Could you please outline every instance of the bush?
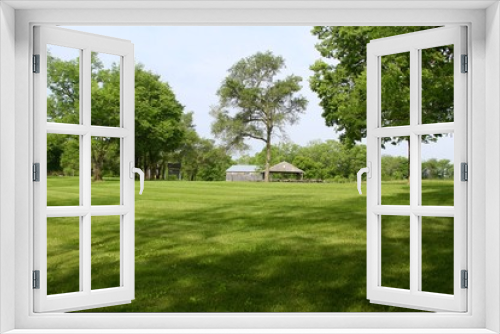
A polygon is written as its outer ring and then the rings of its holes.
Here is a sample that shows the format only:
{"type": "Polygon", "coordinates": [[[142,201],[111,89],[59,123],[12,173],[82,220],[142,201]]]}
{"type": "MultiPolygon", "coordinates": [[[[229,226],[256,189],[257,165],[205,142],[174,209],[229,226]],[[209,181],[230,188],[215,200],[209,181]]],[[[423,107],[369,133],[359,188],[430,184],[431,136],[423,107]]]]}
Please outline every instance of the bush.
{"type": "Polygon", "coordinates": [[[338,183],[346,183],[347,179],[344,177],[340,175],[336,175],[333,179],[333,182],[338,183]]]}
{"type": "Polygon", "coordinates": [[[168,175],[168,176],[167,180],[170,181],[177,181],[179,180],[177,176],[175,175],[168,175]]]}
{"type": "Polygon", "coordinates": [[[74,171],[76,170],[72,168],[67,167],[69,168],[64,168],[63,173],[64,176],[75,176],[78,174],[74,171]]]}

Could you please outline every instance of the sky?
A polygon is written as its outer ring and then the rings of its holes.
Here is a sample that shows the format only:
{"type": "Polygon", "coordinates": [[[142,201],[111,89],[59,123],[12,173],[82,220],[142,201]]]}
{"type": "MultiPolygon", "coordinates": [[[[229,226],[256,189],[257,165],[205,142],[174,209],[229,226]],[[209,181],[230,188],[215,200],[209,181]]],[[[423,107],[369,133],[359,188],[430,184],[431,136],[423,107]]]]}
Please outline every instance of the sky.
{"type": "MultiPolygon", "coordinates": [[[[213,119],[209,114],[210,106],[216,105],[218,101],[216,93],[231,66],[241,59],[252,55],[257,52],[270,50],[276,55],[284,56],[286,67],[282,72],[282,76],[293,74],[303,77],[301,94],[308,99],[309,103],[298,124],[288,126],[286,130],[289,140],[300,145],[305,145],[313,140],[326,140],[339,138],[332,127],[327,127],[321,115],[322,111],[316,94],[310,90],[308,80],[312,73],[308,68],[321,56],[314,46],[319,41],[311,33],[312,27],[308,26],[163,26],[159,27],[125,26],[88,26],[76,27],[72,26],[67,28],[113,37],[130,40],[134,45],[135,57],[136,61],[144,64],[146,68],[161,76],[162,80],[168,82],[180,103],[185,106],[185,111],[193,111],[196,129],[200,136],[213,139],[210,128],[213,119]]],[[[422,154],[424,159],[435,157],[453,160],[452,139],[441,139],[441,144],[427,145],[422,154]]],[[[398,147],[392,145],[385,150],[387,154],[405,156],[407,148],[402,145],[398,147]]],[[[252,154],[261,150],[265,146],[261,141],[249,140],[251,150],[247,153],[252,154]]],[[[283,138],[275,137],[273,143],[278,143],[283,138]]]]}

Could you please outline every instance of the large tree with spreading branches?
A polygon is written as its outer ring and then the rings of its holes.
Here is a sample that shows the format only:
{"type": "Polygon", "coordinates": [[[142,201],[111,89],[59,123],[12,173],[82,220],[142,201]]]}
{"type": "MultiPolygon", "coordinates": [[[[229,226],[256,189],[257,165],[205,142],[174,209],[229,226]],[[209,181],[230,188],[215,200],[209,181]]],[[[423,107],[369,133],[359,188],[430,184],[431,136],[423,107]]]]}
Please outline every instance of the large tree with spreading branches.
{"type": "Polygon", "coordinates": [[[265,182],[269,181],[269,172],[271,157],[272,137],[278,133],[285,134],[285,125],[294,124],[299,120],[300,114],[304,113],[308,102],[306,98],[297,94],[301,89],[301,77],[294,75],[289,75],[283,78],[277,78],[280,73],[285,67],[285,60],[280,56],[276,56],[269,52],[259,52],[247,58],[242,59],[229,69],[229,74],[223,81],[218,91],[219,103],[211,109],[211,115],[216,119],[212,124],[212,132],[229,147],[241,150],[248,149],[248,144],[244,141],[250,138],[265,142],[266,153],[265,174],[265,182]]]}
{"type": "MultiPolygon", "coordinates": [[[[348,27],[318,26],[313,28],[312,33],[320,41],[316,46],[322,57],[311,66],[313,73],[310,79],[310,86],[320,99],[326,125],[338,130],[340,141],[352,146],[366,136],[366,55],[367,45],[371,40],[429,29],[434,27],[386,27],[382,26],[348,27]]],[[[422,123],[453,122],[453,46],[442,46],[422,51],[422,123]]],[[[382,77],[381,96],[382,126],[397,126],[409,124],[410,92],[410,61],[408,52],[381,57],[382,77]]],[[[397,138],[384,138],[382,145],[389,143],[394,144],[405,141],[409,142],[407,136],[397,138]]],[[[427,142],[436,140],[442,135],[433,135],[422,138],[427,142]]],[[[408,175],[409,179],[409,154],[408,156],[408,175]]]]}

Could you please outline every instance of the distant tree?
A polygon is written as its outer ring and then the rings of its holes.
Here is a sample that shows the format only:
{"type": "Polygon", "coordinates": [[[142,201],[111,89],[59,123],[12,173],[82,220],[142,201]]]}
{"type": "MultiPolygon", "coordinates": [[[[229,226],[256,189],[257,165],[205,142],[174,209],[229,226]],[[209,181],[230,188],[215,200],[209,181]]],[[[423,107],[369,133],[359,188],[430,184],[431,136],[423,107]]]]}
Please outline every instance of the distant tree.
{"type": "Polygon", "coordinates": [[[217,93],[219,100],[219,104],[211,109],[211,114],[215,119],[212,125],[212,131],[217,137],[222,139],[228,147],[242,149],[247,147],[244,141],[249,138],[260,140],[266,144],[265,181],[269,181],[269,170],[271,159],[272,136],[278,132],[285,133],[284,125],[295,124],[298,120],[300,114],[304,112],[308,102],[304,96],[296,95],[301,89],[300,83],[302,78],[294,75],[290,75],[283,79],[275,78],[285,66],[285,60],[280,56],[275,56],[269,51],[264,53],[260,52],[239,61],[229,69],[229,74],[224,80],[217,93]]]}
{"type": "MultiPolygon", "coordinates": [[[[277,163],[281,161],[287,161],[304,171],[304,178],[309,179],[333,179],[337,176],[336,180],[353,180],[358,170],[366,164],[366,145],[356,145],[352,146],[341,143],[335,140],[331,140],[323,141],[317,140],[311,142],[305,146],[300,146],[293,143],[288,143],[277,145],[273,145],[271,148],[273,158],[272,163],[277,163]]],[[[265,163],[265,149],[252,156],[244,156],[237,162],[245,164],[255,164],[261,166],[265,163]]]]}
{"type": "MultiPolygon", "coordinates": [[[[284,143],[280,143],[271,146],[271,159],[269,162],[270,165],[274,165],[278,163],[283,161],[292,162],[295,158],[299,152],[301,148],[299,145],[289,142],[285,142],[284,143]]],[[[264,147],[260,152],[256,153],[254,157],[250,160],[252,164],[257,165],[264,170],[265,168],[267,156],[267,147],[264,147]]]]}
{"type": "Polygon", "coordinates": [[[72,176],[79,175],[79,137],[75,136],[68,135],[63,137],[65,139],[61,146],[63,150],[61,155],[60,164],[64,171],[64,175],[68,176],[72,176]]]}
{"type": "Polygon", "coordinates": [[[181,173],[184,180],[195,181],[220,181],[225,179],[225,170],[231,166],[232,162],[231,156],[227,152],[224,147],[216,145],[214,141],[210,139],[200,138],[195,128],[193,121],[193,112],[189,112],[182,115],[181,121],[184,133],[184,136],[180,146],[174,152],[167,155],[166,157],[168,161],[181,163],[181,173]]]}
{"type": "Polygon", "coordinates": [[[202,142],[204,145],[204,149],[202,152],[198,171],[196,179],[206,181],[221,181],[225,180],[226,171],[232,164],[232,160],[223,147],[216,146],[213,140],[203,139],[202,142]]]}
{"type": "MultiPolygon", "coordinates": [[[[310,80],[310,86],[320,99],[326,125],[334,127],[340,134],[340,141],[352,145],[366,136],[366,47],[370,40],[429,29],[434,27],[377,26],[373,27],[353,27],[318,26],[313,28],[312,34],[320,39],[316,47],[324,59],[316,61],[310,68],[314,73],[310,80]]],[[[426,92],[422,96],[422,120],[426,123],[448,122],[453,120],[453,46],[443,46],[426,50],[422,54],[422,84],[426,92]]],[[[409,57],[406,52],[382,57],[382,126],[409,125],[409,79],[409,57]]],[[[388,138],[383,140],[383,145],[389,141],[396,144],[402,141],[410,142],[405,138],[388,138]]],[[[426,141],[435,141],[440,135],[426,136],[426,141]]],[[[410,176],[409,168],[405,175],[410,176]]]]}
{"type": "Polygon", "coordinates": [[[438,160],[434,158],[433,159],[429,159],[422,162],[422,178],[427,179],[453,179],[454,171],[453,164],[448,159],[444,159],[438,160]]]}
{"type": "Polygon", "coordinates": [[[297,155],[293,161],[293,165],[294,165],[304,171],[304,179],[321,179],[324,174],[323,170],[325,166],[321,162],[315,161],[311,158],[307,156],[297,155]]]}
{"type": "Polygon", "coordinates": [[[408,160],[406,157],[398,156],[382,155],[381,160],[381,176],[383,181],[399,180],[403,180],[407,178],[408,166],[408,160]]]}

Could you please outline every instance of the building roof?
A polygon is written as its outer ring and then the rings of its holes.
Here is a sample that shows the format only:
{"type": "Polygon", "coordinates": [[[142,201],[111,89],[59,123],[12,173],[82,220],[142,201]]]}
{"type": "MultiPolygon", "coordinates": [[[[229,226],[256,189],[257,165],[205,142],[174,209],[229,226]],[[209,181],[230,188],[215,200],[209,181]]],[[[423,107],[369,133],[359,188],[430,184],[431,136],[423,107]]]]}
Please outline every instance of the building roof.
{"type": "Polygon", "coordinates": [[[260,170],[259,166],[255,165],[234,165],[232,166],[225,171],[227,172],[257,172],[260,170]]]}
{"type": "Polygon", "coordinates": [[[304,171],[285,161],[284,161],[275,165],[270,168],[270,172],[277,173],[287,173],[302,174],[305,172],[304,171]]]}

